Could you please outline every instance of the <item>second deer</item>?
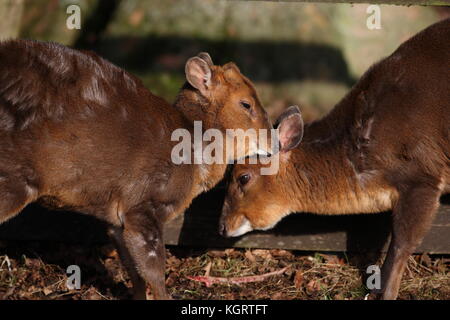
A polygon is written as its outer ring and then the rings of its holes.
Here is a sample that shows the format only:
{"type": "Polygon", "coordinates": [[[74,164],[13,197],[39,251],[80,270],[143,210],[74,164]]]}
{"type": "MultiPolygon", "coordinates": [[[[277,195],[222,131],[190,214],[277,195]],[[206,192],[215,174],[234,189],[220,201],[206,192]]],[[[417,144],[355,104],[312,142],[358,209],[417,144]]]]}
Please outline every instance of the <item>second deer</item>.
{"type": "Polygon", "coordinates": [[[450,190],[450,18],[426,29],[403,44],[391,55],[372,67],[333,110],[324,119],[304,125],[298,108],[292,106],[279,118],[279,172],[274,175],[260,175],[261,165],[243,164],[235,166],[221,218],[220,231],[224,236],[238,236],[250,231],[270,229],[284,217],[293,212],[308,212],[331,215],[393,211],[392,239],[381,273],[381,288],[374,293],[384,299],[395,299],[398,294],[401,278],[409,256],[421,242],[428,230],[439,205],[439,197],[450,190]]]}

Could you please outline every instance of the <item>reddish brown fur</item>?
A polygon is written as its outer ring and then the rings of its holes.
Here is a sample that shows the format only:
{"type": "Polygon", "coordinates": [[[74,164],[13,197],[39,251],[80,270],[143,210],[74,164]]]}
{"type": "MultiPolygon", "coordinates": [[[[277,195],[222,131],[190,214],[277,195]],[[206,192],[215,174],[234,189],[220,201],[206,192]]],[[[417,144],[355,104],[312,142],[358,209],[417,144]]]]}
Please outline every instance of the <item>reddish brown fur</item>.
{"type": "MultiPolygon", "coordinates": [[[[233,63],[222,67],[213,65],[209,55],[204,53],[188,61],[208,66],[212,76],[209,86],[202,94],[189,83],[185,84],[173,106],[148,91],[138,79],[92,53],[79,52],[57,44],[18,40],[0,42],[0,223],[10,219],[29,203],[38,199],[52,208],[65,208],[92,215],[111,224],[111,234],[117,242],[120,253],[133,281],[138,299],[145,297],[145,282],[150,283],[156,297],[167,298],[164,282],[164,251],[162,227],[167,220],[183,212],[197,194],[214,186],[224,175],[226,165],[175,165],[171,160],[171,149],[178,142],[170,140],[174,129],[185,128],[192,131],[193,120],[203,120],[203,129],[214,128],[271,128],[270,124],[250,81],[242,75],[233,63]],[[242,99],[251,101],[252,109],[248,110],[239,105],[242,99]]],[[[186,68],[189,75],[192,71],[192,64],[186,68]]],[[[239,158],[253,151],[246,150],[239,158]]]]}
{"type": "Polygon", "coordinates": [[[233,177],[223,211],[221,230],[226,235],[232,235],[255,229],[265,229],[273,227],[281,218],[293,212],[307,211],[322,214],[336,214],[367,213],[393,210],[393,235],[389,251],[382,270],[382,288],[380,292],[385,299],[396,299],[401,277],[407,259],[426,234],[439,203],[440,195],[450,190],[450,20],[447,19],[428,28],[401,45],[394,53],[372,67],[328,116],[305,126],[305,138],[297,149],[281,151],[279,174],[262,176],[259,170],[262,165],[238,165],[234,168],[233,177]],[[247,173],[252,178],[244,185],[238,180],[247,173]]]}

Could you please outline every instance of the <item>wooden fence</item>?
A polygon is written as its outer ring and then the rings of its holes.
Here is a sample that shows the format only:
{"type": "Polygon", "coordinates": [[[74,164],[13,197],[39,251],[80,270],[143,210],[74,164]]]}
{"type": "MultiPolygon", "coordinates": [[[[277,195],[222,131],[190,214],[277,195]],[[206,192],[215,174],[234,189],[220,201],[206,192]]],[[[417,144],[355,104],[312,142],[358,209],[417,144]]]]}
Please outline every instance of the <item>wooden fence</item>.
{"type": "MultiPolygon", "coordinates": [[[[216,248],[238,247],[243,248],[278,248],[311,251],[347,251],[351,252],[372,251],[386,251],[385,245],[390,233],[390,213],[341,216],[323,216],[301,213],[290,216],[281,221],[277,227],[272,230],[263,232],[253,232],[239,238],[225,239],[218,234],[218,223],[225,190],[219,187],[197,198],[186,213],[173,221],[166,226],[165,239],[166,244],[173,245],[216,248]]],[[[75,213],[49,212],[33,204],[26,208],[22,214],[0,226],[0,240],[55,241],[85,243],[100,243],[108,241],[105,230],[105,225],[91,217],[75,213]]],[[[450,196],[446,196],[441,199],[442,204],[430,230],[417,252],[444,254],[450,253],[450,196]]]]}
{"type": "Polygon", "coordinates": [[[318,2],[327,3],[345,3],[350,4],[348,3],[355,4],[359,3],[366,4],[377,4],[396,5],[411,6],[411,5],[434,6],[450,6],[450,0],[350,0],[352,1],[346,0],[228,0],[231,1],[259,1],[282,2],[309,2],[320,3],[318,2]]]}

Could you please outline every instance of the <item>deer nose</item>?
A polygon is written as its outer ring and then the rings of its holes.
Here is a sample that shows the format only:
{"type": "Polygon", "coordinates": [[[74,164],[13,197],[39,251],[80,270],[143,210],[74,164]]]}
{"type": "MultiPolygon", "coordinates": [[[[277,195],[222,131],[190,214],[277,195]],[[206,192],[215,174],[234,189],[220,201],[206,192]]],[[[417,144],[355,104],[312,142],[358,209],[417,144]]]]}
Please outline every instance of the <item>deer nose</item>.
{"type": "Polygon", "coordinates": [[[271,157],[272,153],[271,155],[271,152],[261,149],[258,149],[257,152],[257,154],[262,156],[271,157]]]}

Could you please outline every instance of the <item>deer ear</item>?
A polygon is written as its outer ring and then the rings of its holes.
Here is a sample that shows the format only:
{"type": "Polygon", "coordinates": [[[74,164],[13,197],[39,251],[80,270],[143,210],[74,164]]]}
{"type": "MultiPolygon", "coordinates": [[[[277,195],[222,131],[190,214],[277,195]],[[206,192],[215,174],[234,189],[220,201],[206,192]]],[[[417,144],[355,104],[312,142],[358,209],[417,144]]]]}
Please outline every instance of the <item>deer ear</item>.
{"type": "Polygon", "coordinates": [[[240,73],[240,70],[238,66],[233,62],[229,62],[227,63],[223,66],[224,71],[225,70],[230,70],[240,73]]]}
{"type": "Polygon", "coordinates": [[[209,89],[211,85],[211,77],[212,75],[210,67],[206,61],[199,57],[191,57],[187,62],[185,67],[186,79],[192,86],[200,91],[202,95],[206,96],[209,89]]]}
{"type": "Polygon", "coordinates": [[[279,138],[280,146],[280,152],[286,152],[293,149],[298,146],[301,141],[303,137],[304,125],[302,117],[299,108],[296,106],[290,106],[278,119],[279,138]]]}
{"type": "Polygon", "coordinates": [[[197,56],[206,62],[210,67],[214,65],[211,57],[207,52],[200,52],[197,56]]]}

